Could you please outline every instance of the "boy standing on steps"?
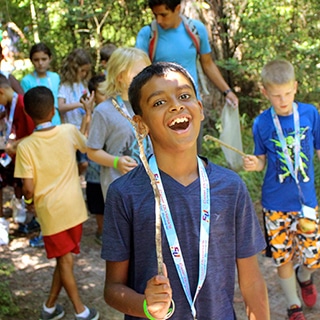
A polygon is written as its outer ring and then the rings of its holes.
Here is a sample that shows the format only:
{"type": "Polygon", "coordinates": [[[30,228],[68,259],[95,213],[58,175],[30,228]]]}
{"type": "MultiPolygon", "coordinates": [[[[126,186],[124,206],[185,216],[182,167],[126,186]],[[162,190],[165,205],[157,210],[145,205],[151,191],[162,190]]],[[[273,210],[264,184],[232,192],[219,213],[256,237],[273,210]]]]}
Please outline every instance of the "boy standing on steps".
{"type": "Polygon", "coordinates": [[[78,254],[80,250],[80,243],[82,232],[82,224],[87,218],[87,212],[78,178],[78,173],[75,150],[86,151],[86,139],[74,125],[66,124],[55,126],[50,122],[55,112],[54,105],[54,98],[51,90],[43,86],[39,86],[29,90],[24,97],[25,111],[32,119],[35,125],[35,131],[18,146],[15,171],[15,177],[23,178],[23,193],[27,204],[34,204],[34,209],[39,221],[48,258],[56,258],[56,265],[48,298],[43,305],[40,316],[41,320],[61,319],[64,315],[63,306],[56,304],[61,288],[65,289],[73,305],[75,312],[75,320],[99,320],[99,314],[95,309],[86,307],[81,301],[73,271],[73,253],[78,254]]]}
{"type": "Polygon", "coordinates": [[[201,102],[197,99],[195,86],[189,73],[179,65],[165,62],[154,64],[146,68],[133,79],[129,89],[129,99],[135,114],[134,118],[141,134],[148,134],[152,142],[154,154],[149,160],[151,169],[155,176],[161,195],[161,213],[166,222],[163,226],[162,251],[166,270],[164,275],[158,275],[155,242],[155,202],[149,177],[142,164],[114,181],[109,187],[106,200],[103,237],[102,258],[106,260],[105,301],[114,308],[126,314],[125,319],[168,319],[168,313],[172,300],[176,304],[172,319],[229,320],[236,318],[233,308],[233,303],[236,265],[238,270],[240,288],[246,304],[249,319],[269,320],[269,310],[266,286],[258,265],[257,255],[266,245],[250,199],[244,184],[234,172],[213,164],[206,159],[197,157],[197,138],[204,115],[201,102]]]}
{"type": "Polygon", "coordinates": [[[276,266],[280,283],[286,299],[289,320],[304,320],[301,302],[296,291],[296,278],[301,289],[302,298],[306,306],[311,307],[315,305],[317,300],[317,290],[312,281],[312,273],[320,267],[320,235],[318,226],[319,220],[315,187],[313,161],[314,149],[320,159],[320,122],[319,113],[313,105],[294,101],[297,90],[294,68],[287,60],[275,60],[266,64],[262,71],[262,93],[271,102],[271,107],[262,113],[255,119],[253,127],[253,135],[255,144],[254,155],[244,156],[244,168],[248,171],[262,171],[267,163],[267,168],[262,188],[262,202],[265,226],[268,243],[267,255],[272,256],[276,266]],[[298,257],[298,264],[294,270],[292,259],[298,257]]]}

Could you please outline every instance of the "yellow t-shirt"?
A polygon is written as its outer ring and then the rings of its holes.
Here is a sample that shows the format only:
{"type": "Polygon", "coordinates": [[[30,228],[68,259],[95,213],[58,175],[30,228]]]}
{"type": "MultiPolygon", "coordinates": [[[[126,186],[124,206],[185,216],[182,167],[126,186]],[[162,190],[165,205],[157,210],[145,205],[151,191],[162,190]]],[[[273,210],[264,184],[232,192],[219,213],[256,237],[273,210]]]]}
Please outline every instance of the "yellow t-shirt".
{"type": "Polygon", "coordinates": [[[80,184],[76,159],[76,149],[86,153],[86,139],[73,124],[63,124],[52,129],[41,131],[36,131],[22,141],[18,146],[16,158],[14,175],[18,178],[32,178],[34,183],[34,203],[37,216],[43,235],[52,235],[73,227],[82,223],[88,218],[87,211],[80,184]]]}

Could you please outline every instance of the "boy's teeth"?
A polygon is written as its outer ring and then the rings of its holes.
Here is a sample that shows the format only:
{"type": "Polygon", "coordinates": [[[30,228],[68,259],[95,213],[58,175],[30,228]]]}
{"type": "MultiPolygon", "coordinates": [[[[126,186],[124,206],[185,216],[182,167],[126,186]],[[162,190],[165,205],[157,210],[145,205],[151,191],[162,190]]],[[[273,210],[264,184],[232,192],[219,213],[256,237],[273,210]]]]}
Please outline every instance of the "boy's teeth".
{"type": "Polygon", "coordinates": [[[187,122],[189,120],[186,118],[178,118],[173,121],[172,122],[170,125],[171,126],[175,125],[177,123],[187,122]]]}

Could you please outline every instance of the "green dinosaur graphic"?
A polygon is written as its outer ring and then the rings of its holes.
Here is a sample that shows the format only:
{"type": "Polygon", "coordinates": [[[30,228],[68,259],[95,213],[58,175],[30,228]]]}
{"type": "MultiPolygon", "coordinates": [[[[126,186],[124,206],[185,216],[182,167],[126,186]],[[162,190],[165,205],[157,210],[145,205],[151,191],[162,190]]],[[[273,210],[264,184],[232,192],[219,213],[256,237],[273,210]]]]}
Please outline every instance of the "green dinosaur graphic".
{"type": "MultiPolygon", "coordinates": [[[[283,165],[279,168],[283,171],[278,176],[280,183],[283,183],[285,179],[291,175],[290,171],[288,167],[282,147],[280,141],[273,139],[269,140],[274,143],[275,147],[281,150],[277,150],[277,154],[279,155],[279,160],[283,165]]],[[[306,162],[310,159],[303,153],[301,149],[300,150],[299,172],[302,174],[303,182],[307,182],[311,179],[306,174],[307,165],[306,162]]],[[[295,143],[294,132],[290,132],[285,139],[286,145],[287,143],[288,153],[293,163],[294,168],[294,147],[295,143]]],[[[300,128],[300,142],[306,138],[305,132],[310,128],[308,127],[304,128],[300,128]]]]}

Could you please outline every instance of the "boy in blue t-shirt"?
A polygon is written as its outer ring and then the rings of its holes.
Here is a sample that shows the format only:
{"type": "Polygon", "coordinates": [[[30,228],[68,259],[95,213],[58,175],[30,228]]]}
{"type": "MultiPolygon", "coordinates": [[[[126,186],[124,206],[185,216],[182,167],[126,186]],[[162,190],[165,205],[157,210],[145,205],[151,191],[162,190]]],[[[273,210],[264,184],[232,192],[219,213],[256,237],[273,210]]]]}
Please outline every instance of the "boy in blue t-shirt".
{"type": "Polygon", "coordinates": [[[309,308],[315,305],[317,298],[317,290],[312,281],[312,274],[320,265],[320,235],[318,227],[319,220],[314,182],[314,170],[313,163],[314,149],[320,159],[320,120],[318,110],[312,105],[294,101],[297,90],[294,68],[287,60],[275,60],[266,64],[262,71],[262,93],[271,102],[271,107],[259,115],[255,120],[253,126],[253,135],[255,144],[254,155],[244,156],[244,168],[248,171],[262,171],[267,164],[266,171],[262,188],[262,202],[265,226],[268,244],[267,255],[272,256],[276,265],[281,286],[286,297],[289,319],[304,319],[300,300],[297,295],[296,284],[296,277],[300,287],[303,301],[309,308]],[[300,258],[294,272],[293,260],[296,255],[300,258]]]}
{"type": "MultiPolygon", "coordinates": [[[[204,115],[201,102],[197,99],[195,85],[189,73],[178,64],[162,62],[153,64],[147,67],[133,79],[129,89],[129,99],[135,114],[134,118],[140,135],[148,134],[152,142],[154,156],[149,157],[149,163],[161,196],[161,214],[164,221],[162,242],[157,236],[157,241],[160,245],[165,266],[162,272],[158,266],[155,233],[155,202],[150,180],[143,165],[139,165],[128,173],[116,179],[109,187],[106,200],[103,235],[102,258],[106,260],[105,300],[111,306],[126,314],[125,319],[168,319],[173,312],[173,319],[182,319],[186,320],[199,319],[231,320],[236,318],[233,307],[235,272],[237,266],[240,288],[251,319],[270,320],[266,285],[259,269],[257,254],[265,248],[265,242],[254,210],[244,183],[234,172],[216,165],[204,158],[197,157],[197,138],[204,115]]],[[[158,263],[162,267],[162,258],[158,263]]]]}

